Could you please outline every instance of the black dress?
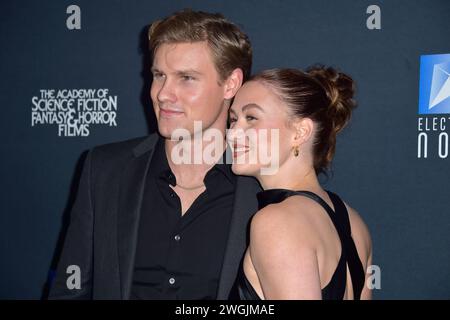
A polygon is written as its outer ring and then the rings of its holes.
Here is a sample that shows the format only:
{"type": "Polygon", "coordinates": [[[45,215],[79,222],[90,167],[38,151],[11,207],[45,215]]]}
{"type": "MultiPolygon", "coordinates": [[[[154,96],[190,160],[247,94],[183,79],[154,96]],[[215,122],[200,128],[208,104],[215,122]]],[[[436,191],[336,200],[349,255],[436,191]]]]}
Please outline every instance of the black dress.
{"type": "MultiPolygon", "coordinates": [[[[293,195],[301,195],[313,199],[323,207],[331,219],[338,233],[341,243],[341,256],[336,269],[330,281],[322,290],[322,299],[327,300],[342,300],[345,293],[347,274],[346,266],[348,265],[351,277],[355,300],[359,300],[365,281],[365,273],[357,252],[354,242],[351,236],[351,231],[348,213],[344,203],[337,195],[327,190],[327,192],[334,206],[335,211],[320,197],[314,193],[307,191],[296,191],[284,189],[269,189],[258,193],[257,196],[259,209],[273,203],[278,203],[293,195]]],[[[243,258],[238,269],[238,274],[229,296],[229,300],[260,300],[260,298],[246,277],[243,268],[243,258]]]]}

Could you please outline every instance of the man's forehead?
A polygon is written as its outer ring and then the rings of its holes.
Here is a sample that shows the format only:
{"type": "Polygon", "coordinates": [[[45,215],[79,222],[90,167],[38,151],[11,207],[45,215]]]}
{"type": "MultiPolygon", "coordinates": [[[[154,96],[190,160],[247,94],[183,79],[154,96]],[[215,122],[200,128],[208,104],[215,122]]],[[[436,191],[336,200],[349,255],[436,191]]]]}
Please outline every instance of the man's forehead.
{"type": "Polygon", "coordinates": [[[201,42],[191,42],[169,43],[164,43],[158,47],[155,53],[153,61],[153,68],[160,70],[161,69],[172,69],[175,71],[190,69],[200,71],[205,68],[214,67],[209,48],[205,40],[201,42]]]}

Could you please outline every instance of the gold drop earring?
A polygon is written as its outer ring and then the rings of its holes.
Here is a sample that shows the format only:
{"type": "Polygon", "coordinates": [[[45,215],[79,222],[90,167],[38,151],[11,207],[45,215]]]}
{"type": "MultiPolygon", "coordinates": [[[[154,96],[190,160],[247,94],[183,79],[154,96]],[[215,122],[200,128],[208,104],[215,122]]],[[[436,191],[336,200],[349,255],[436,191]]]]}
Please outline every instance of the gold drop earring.
{"type": "Polygon", "coordinates": [[[299,148],[300,147],[296,146],[294,147],[293,148],[294,152],[294,156],[297,157],[298,157],[299,153],[299,148]]]}

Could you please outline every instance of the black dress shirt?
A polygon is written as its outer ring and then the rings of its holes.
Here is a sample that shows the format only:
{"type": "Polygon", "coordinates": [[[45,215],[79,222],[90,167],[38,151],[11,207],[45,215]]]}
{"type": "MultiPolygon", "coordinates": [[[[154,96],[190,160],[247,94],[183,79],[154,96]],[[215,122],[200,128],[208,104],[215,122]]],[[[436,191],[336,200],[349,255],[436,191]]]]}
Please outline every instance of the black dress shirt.
{"type": "Polygon", "coordinates": [[[176,186],[176,179],[169,166],[165,152],[164,139],[159,137],[145,182],[144,198],[142,203],[131,293],[131,299],[215,299],[228,236],[230,220],[233,208],[236,178],[231,171],[231,167],[225,163],[225,152],[222,159],[222,163],[216,163],[207,173],[204,179],[206,190],[194,201],[189,209],[182,215],[180,199],[170,186],[176,186]]]}

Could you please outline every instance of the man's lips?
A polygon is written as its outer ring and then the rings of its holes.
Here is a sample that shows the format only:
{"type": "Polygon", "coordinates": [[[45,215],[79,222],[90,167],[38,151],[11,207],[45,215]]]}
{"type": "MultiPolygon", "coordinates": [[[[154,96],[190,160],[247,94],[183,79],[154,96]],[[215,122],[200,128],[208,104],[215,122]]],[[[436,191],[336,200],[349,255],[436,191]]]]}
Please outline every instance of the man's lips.
{"type": "Polygon", "coordinates": [[[184,113],[183,111],[176,110],[170,109],[166,109],[160,108],[159,114],[163,117],[173,117],[178,116],[184,113]]]}

